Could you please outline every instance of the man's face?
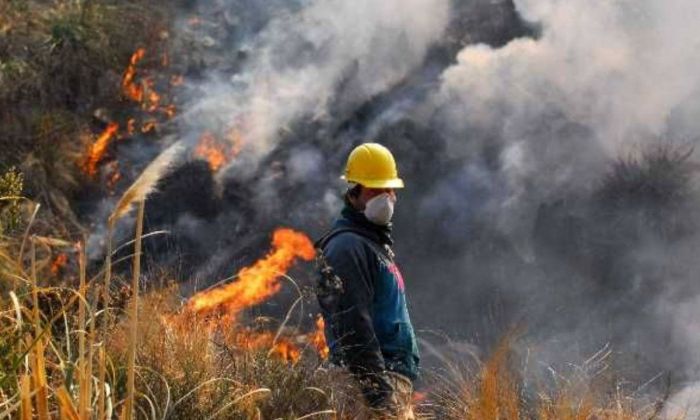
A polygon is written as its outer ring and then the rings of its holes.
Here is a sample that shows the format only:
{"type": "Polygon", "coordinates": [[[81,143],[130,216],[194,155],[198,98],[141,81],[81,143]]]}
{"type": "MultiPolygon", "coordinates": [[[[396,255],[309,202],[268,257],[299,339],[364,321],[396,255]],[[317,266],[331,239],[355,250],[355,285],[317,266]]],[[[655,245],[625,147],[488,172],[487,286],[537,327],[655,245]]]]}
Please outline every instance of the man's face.
{"type": "Polygon", "coordinates": [[[364,210],[367,202],[373,198],[384,193],[388,193],[395,203],[397,198],[394,188],[371,188],[361,187],[360,193],[356,200],[358,210],[364,210]]]}

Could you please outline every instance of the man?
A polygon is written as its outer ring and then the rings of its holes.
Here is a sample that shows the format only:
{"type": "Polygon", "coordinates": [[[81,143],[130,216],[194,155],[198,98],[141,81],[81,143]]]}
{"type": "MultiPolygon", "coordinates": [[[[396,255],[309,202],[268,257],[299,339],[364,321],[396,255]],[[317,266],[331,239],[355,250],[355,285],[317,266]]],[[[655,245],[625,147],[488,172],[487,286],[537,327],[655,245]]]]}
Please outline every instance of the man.
{"type": "Polygon", "coordinates": [[[398,176],[395,160],[388,149],[376,143],[365,143],[355,148],[349,156],[343,178],[351,184],[345,195],[345,206],[330,232],[318,241],[320,272],[318,297],[326,327],[325,333],[331,352],[330,359],[333,364],[347,368],[357,381],[368,405],[377,418],[414,419],[411,405],[412,381],[417,378],[419,358],[415,335],[408,314],[402,276],[394,260],[391,234],[391,220],[396,199],[395,189],[403,188],[404,183],[398,176]]]}

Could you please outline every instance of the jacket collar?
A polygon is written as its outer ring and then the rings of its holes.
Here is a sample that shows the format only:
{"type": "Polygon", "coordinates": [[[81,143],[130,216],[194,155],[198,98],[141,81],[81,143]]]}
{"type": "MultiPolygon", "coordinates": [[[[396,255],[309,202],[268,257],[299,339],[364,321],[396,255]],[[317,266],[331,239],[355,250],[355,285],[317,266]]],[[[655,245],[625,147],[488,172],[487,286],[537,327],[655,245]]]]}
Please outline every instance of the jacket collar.
{"type": "Polygon", "coordinates": [[[368,237],[380,245],[393,245],[393,240],[391,236],[392,228],[391,222],[388,226],[380,226],[369,221],[363,213],[355,209],[346,199],[345,206],[341,212],[341,216],[336,222],[336,227],[350,227],[361,230],[368,237]]]}

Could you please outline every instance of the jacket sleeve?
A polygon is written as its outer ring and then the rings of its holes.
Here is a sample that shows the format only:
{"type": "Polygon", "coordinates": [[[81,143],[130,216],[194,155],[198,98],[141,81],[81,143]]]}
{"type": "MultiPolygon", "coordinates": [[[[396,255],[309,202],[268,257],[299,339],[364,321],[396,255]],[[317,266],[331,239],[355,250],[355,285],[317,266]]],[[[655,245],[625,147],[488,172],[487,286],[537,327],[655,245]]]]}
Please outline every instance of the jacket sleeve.
{"type": "Polygon", "coordinates": [[[370,310],[374,294],[372,271],[376,262],[372,253],[367,251],[366,246],[352,234],[341,234],[328,243],[324,251],[325,260],[342,282],[342,290],[339,296],[335,296],[333,304],[325,309],[331,314],[331,327],[341,359],[353,375],[357,376],[364,395],[371,406],[381,406],[387,402],[393,390],[385,371],[385,364],[374,329],[370,310]]]}

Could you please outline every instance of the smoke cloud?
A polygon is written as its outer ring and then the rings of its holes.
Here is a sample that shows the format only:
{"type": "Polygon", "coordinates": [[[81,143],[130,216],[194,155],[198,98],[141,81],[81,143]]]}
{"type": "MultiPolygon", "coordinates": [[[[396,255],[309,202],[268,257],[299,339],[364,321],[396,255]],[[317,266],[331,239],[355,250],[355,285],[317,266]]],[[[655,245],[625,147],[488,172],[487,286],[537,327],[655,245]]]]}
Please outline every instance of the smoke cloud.
{"type": "MultiPolygon", "coordinates": [[[[656,203],[627,201],[613,210],[602,202],[607,181],[624,183],[623,177],[605,180],[613,158],[644,153],[650,144],[694,145],[700,131],[691,116],[700,102],[699,29],[691,22],[700,15],[700,5],[691,1],[577,1],[515,0],[516,9],[525,20],[537,23],[542,30],[537,38],[518,38],[497,49],[487,45],[468,45],[457,54],[456,63],[442,73],[439,86],[431,97],[429,125],[439,128],[448,155],[459,161],[458,168],[432,186],[418,213],[420,221],[441,213],[451,220],[439,229],[449,245],[459,244],[466,252],[442,262],[453,275],[453,288],[461,288],[478,309],[461,316],[443,317],[447,323],[471,324],[471,333],[489,334],[489,326],[498,331],[515,321],[527,323],[553,362],[582,356],[611,341],[620,364],[635,358],[652,367],[642,375],[665,369],[680,372],[680,378],[695,377],[700,361],[696,353],[698,334],[690,322],[700,316],[696,301],[700,291],[693,277],[698,268],[691,250],[698,244],[696,191],[674,202],[675,209],[649,216],[656,203]],[[682,235],[656,233],[654,223],[671,224],[683,220],[682,235]],[[483,326],[463,318],[482,318],[491,313],[489,305],[496,305],[497,319],[483,326]],[[464,243],[467,239],[492,248],[488,253],[464,243]]],[[[659,186],[660,192],[674,189],[673,183],[659,186]]]]}
{"type": "MultiPolygon", "coordinates": [[[[642,382],[668,371],[679,380],[696,380],[700,362],[696,350],[700,335],[692,320],[700,318],[700,286],[693,275],[700,269],[694,252],[700,244],[700,194],[695,187],[692,147],[699,136],[700,84],[700,4],[693,0],[546,0],[486,1],[411,0],[232,1],[196,2],[183,18],[196,11],[206,22],[195,29],[183,25],[172,37],[187,53],[182,64],[189,78],[185,109],[176,122],[179,138],[194,140],[204,131],[236,128],[243,138],[244,152],[214,176],[205,162],[189,161],[166,178],[146,208],[150,230],[169,229],[168,241],[151,237],[146,252],[179,273],[185,294],[229,276],[265,251],[271,229],[284,224],[320,236],[340,208],[343,185],[338,180],[348,151],[369,138],[390,146],[408,187],[400,192],[394,223],[397,257],[406,278],[412,317],[423,339],[435,341],[436,331],[449,333],[451,343],[434,343],[435,348],[487,349],[515,325],[526,327],[521,349],[541,361],[527,371],[584,360],[609,344],[613,363],[642,382]]],[[[137,154],[124,148],[121,158],[137,160],[137,154]]]]}
{"type": "Polygon", "coordinates": [[[230,75],[226,83],[216,77],[202,86],[202,99],[193,103],[185,117],[194,126],[240,125],[245,133],[245,141],[257,156],[264,156],[276,146],[281,134],[299,119],[326,120],[358,107],[365,101],[399,82],[424,59],[428,47],[442,36],[448,21],[448,0],[371,1],[367,0],[352,2],[333,0],[310,2],[300,9],[273,17],[257,35],[240,46],[249,57],[236,74],[230,75]]]}
{"type": "MultiPolygon", "coordinates": [[[[496,144],[500,151],[499,159],[508,194],[503,204],[517,212],[522,208],[513,202],[527,200],[536,194],[535,202],[559,190],[590,183],[601,170],[606,158],[675,133],[689,133],[688,121],[671,118],[698,100],[700,53],[697,42],[698,32],[691,20],[700,13],[700,5],[691,1],[664,2],[644,1],[525,1],[516,1],[517,10],[524,18],[539,23],[543,29],[540,39],[516,39],[504,47],[495,49],[484,45],[467,46],[457,56],[457,64],[444,71],[436,101],[440,109],[439,118],[448,124],[452,152],[468,157],[478,155],[479,151],[496,144]]],[[[685,142],[695,138],[680,138],[685,142]]]]}

